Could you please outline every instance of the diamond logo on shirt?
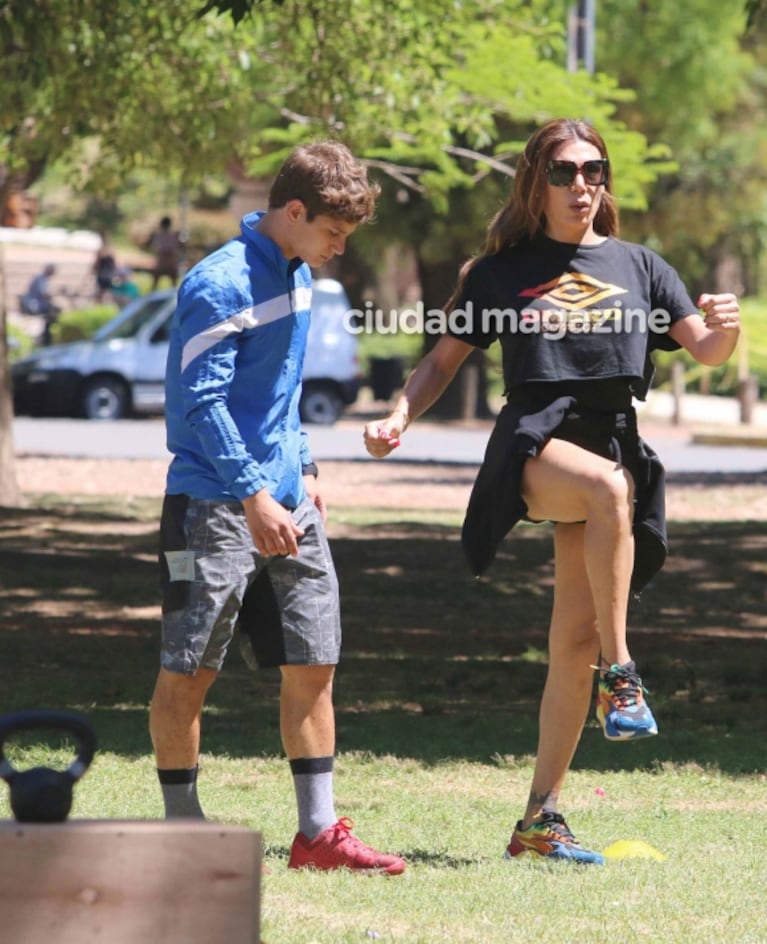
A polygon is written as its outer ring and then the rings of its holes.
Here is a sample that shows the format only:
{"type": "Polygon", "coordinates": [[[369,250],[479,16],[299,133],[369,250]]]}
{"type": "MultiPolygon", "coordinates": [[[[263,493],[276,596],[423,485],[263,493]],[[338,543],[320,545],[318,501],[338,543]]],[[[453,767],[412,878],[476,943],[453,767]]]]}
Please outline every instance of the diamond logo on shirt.
{"type": "Polygon", "coordinates": [[[593,306],[612,296],[626,293],[627,289],[608,283],[582,273],[566,273],[546,283],[519,292],[521,297],[544,299],[565,310],[574,311],[593,306]]]}

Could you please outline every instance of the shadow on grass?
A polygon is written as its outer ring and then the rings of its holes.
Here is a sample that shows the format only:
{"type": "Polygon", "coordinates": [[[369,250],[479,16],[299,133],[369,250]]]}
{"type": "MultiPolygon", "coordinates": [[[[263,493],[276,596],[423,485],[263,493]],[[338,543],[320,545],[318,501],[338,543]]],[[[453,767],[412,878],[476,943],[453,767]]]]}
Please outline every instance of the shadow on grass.
{"type": "MultiPolygon", "coordinates": [[[[422,849],[408,849],[405,854],[409,867],[419,864],[442,869],[463,869],[477,864],[482,858],[460,858],[444,852],[433,852],[422,849]]],[[[287,846],[267,843],[264,847],[264,857],[270,860],[281,859],[287,862],[290,857],[291,848],[287,846]]]]}
{"type": "MultiPolygon", "coordinates": [[[[343,527],[332,542],[342,589],[345,648],[336,683],[339,750],[412,757],[432,765],[449,758],[510,763],[536,751],[538,702],[545,675],[545,648],[553,579],[550,530],[523,526],[507,541],[489,576],[477,582],[465,567],[455,527],[388,520],[384,524],[343,527]]],[[[148,754],[147,708],[158,664],[159,608],[156,563],[156,519],[124,516],[75,504],[4,512],[0,533],[0,712],[32,707],[79,708],[93,718],[101,748],[134,757],[148,754]]],[[[728,772],[763,770],[767,711],[767,655],[767,523],[760,522],[710,524],[672,523],[672,554],[665,569],[631,611],[631,646],[649,689],[662,736],[648,741],[616,746],[605,742],[593,721],[586,729],[573,766],[592,769],[657,768],[667,761],[709,764],[728,772]]],[[[234,651],[210,697],[205,719],[204,750],[234,756],[280,753],[277,712],[278,672],[250,673],[234,651]]]]}

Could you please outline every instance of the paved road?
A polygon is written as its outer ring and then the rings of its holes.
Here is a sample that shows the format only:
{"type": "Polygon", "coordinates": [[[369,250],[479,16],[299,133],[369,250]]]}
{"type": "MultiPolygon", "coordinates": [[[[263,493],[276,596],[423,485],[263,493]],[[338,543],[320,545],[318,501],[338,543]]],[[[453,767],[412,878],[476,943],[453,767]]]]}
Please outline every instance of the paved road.
{"type": "MultiPolygon", "coordinates": [[[[37,419],[21,417],[14,421],[14,441],[17,454],[98,458],[167,459],[162,419],[145,419],[105,422],[65,419],[37,419]]],[[[764,472],[767,483],[767,448],[759,447],[692,444],[689,430],[657,422],[642,425],[643,435],[660,455],[669,472],[690,473],[751,473],[764,472]]],[[[401,448],[391,457],[401,461],[463,463],[475,464],[481,461],[491,426],[484,424],[476,427],[446,426],[422,421],[405,436],[401,448]]],[[[308,427],[311,451],[317,460],[368,460],[362,444],[362,419],[350,417],[331,427],[308,427]]]]}

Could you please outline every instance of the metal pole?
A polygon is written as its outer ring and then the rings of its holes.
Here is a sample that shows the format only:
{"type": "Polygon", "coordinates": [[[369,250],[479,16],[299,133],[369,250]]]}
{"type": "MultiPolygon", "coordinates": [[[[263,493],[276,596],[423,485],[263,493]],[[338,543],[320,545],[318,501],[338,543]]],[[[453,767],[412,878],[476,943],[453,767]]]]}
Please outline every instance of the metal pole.
{"type": "Polygon", "coordinates": [[[567,47],[567,68],[569,72],[575,72],[581,64],[589,74],[593,74],[595,67],[595,32],[596,0],[577,0],[577,4],[571,5],[568,10],[567,27],[568,42],[567,47]]]}
{"type": "Polygon", "coordinates": [[[577,9],[574,5],[568,6],[567,17],[567,71],[571,73],[576,73],[578,66],[578,56],[577,52],[578,44],[578,20],[577,9]]]}
{"type": "Polygon", "coordinates": [[[595,24],[596,0],[580,0],[580,10],[582,51],[581,56],[585,69],[589,74],[593,74],[595,66],[595,24]]]}

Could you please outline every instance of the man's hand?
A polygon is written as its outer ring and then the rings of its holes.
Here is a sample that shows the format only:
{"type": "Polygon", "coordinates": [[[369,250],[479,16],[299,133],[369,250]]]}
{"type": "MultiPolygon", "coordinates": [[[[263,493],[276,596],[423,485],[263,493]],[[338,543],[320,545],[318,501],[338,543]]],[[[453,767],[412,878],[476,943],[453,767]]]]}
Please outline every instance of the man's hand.
{"type": "Polygon", "coordinates": [[[265,488],[243,500],[246,519],[257,550],[263,556],[297,556],[298,552],[297,538],[303,536],[304,531],[296,526],[289,511],[277,502],[265,488]]]}

